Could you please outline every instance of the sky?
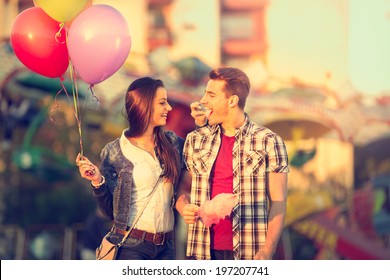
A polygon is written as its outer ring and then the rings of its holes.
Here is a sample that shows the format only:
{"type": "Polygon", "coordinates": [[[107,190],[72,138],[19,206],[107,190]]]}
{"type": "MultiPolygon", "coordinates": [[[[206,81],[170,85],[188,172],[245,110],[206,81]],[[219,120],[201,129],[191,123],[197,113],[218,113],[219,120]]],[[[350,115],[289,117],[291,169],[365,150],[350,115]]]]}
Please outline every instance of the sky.
{"type": "Polygon", "coordinates": [[[334,89],[341,89],[346,83],[350,83],[354,88],[362,93],[375,95],[390,89],[390,0],[363,1],[359,0],[313,0],[309,1],[301,0],[272,0],[268,12],[268,34],[270,46],[268,56],[269,65],[272,75],[285,79],[294,78],[315,84],[325,84],[334,89]]]}

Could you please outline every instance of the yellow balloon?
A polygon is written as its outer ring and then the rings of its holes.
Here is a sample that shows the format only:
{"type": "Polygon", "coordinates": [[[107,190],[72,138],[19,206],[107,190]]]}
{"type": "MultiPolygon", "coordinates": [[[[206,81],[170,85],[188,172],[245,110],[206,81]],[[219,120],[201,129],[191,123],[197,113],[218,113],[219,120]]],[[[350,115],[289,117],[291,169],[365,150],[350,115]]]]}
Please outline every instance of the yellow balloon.
{"type": "Polygon", "coordinates": [[[88,0],[34,0],[34,5],[38,7],[42,8],[45,13],[55,20],[59,22],[66,22],[71,20],[79,14],[83,9],[86,4],[87,4],[88,0]]]}

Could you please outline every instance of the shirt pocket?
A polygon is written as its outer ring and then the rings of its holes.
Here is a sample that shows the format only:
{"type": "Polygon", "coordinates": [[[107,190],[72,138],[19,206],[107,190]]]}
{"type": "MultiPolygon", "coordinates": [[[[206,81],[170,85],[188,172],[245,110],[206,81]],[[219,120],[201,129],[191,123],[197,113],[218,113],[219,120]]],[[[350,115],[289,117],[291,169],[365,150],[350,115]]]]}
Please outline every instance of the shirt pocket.
{"type": "Polygon", "coordinates": [[[244,174],[247,176],[255,176],[259,175],[264,174],[266,167],[266,154],[264,151],[260,150],[251,150],[249,151],[244,151],[243,156],[243,166],[244,174]]]}
{"type": "Polygon", "coordinates": [[[206,150],[196,149],[195,148],[193,155],[193,164],[194,172],[197,174],[204,174],[208,172],[210,164],[210,158],[211,152],[206,150]]]}

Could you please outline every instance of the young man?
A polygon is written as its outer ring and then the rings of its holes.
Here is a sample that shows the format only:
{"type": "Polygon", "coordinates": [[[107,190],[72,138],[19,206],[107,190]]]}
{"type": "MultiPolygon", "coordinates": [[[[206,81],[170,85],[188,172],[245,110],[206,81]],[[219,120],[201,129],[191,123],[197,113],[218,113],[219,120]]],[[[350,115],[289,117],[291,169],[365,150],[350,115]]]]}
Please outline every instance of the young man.
{"type": "Polygon", "coordinates": [[[236,68],[221,67],[210,71],[205,93],[200,102],[191,103],[191,114],[199,128],[187,135],[183,154],[188,171],[179,189],[176,208],[188,225],[187,255],[199,259],[213,259],[217,260],[236,259],[272,259],[283,228],[286,207],[287,189],[288,157],[283,139],[274,132],[251,121],[244,110],[246,100],[250,90],[250,83],[246,73],[236,68]],[[230,215],[209,227],[203,224],[198,212],[200,205],[221,193],[235,194],[238,200],[230,215]]]}

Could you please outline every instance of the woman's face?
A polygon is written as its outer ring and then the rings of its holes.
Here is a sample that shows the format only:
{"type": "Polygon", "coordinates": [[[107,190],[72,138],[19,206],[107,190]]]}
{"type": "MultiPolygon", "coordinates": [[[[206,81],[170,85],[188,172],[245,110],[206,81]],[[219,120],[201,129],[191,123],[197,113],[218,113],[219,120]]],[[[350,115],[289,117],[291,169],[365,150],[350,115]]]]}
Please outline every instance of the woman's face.
{"type": "Polygon", "coordinates": [[[152,115],[151,124],[153,127],[166,125],[168,112],[172,110],[172,107],[169,105],[167,97],[167,92],[165,88],[164,87],[160,87],[159,89],[158,87],[153,103],[153,110],[152,115]]]}

